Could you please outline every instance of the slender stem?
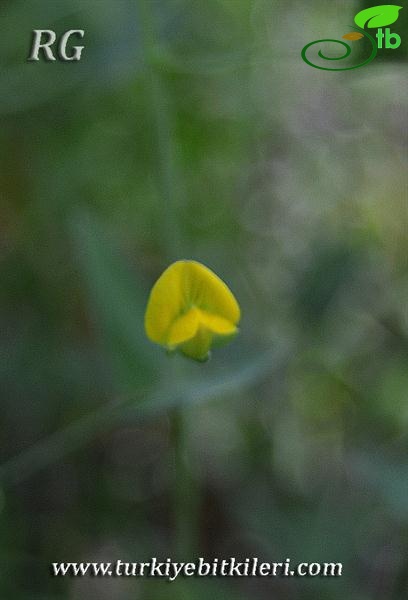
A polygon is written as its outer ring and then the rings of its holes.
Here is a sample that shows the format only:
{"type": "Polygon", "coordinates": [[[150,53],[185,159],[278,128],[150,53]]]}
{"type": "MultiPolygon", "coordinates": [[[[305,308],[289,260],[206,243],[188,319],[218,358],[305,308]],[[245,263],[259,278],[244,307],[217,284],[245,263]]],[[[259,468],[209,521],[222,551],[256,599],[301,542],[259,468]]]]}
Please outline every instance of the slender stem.
{"type": "MultiPolygon", "coordinates": [[[[158,163],[159,182],[162,203],[160,214],[163,236],[168,256],[171,260],[182,258],[181,252],[183,248],[179,225],[179,208],[180,198],[183,194],[182,177],[178,174],[177,161],[177,150],[175,143],[174,119],[171,110],[171,105],[163,78],[154,61],[157,41],[151,0],[140,0],[139,5],[148,83],[156,132],[156,151],[158,163]]],[[[194,485],[186,463],[188,451],[188,431],[183,408],[174,408],[172,415],[175,476],[175,487],[173,496],[174,506],[175,550],[179,556],[188,559],[191,554],[196,537],[195,518],[197,494],[193,494],[194,485]]],[[[181,367],[173,372],[174,380],[181,379],[181,367]]]]}
{"type": "Polygon", "coordinates": [[[175,476],[174,495],[173,499],[174,503],[175,536],[174,545],[175,556],[180,560],[188,560],[196,554],[198,534],[198,491],[196,483],[192,477],[189,467],[188,411],[175,407],[172,414],[172,429],[174,453],[175,476]]]}
{"type": "Polygon", "coordinates": [[[156,61],[157,47],[156,35],[151,0],[139,0],[141,31],[144,48],[146,78],[154,124],[155,142],[155,150],[157,158],[158,181],[161,203],[158,213],[164,245],[170,259],[180,258],[182,249],[178,215],[179,211],[180,199],[182,195],[182,179],[179,174],[177,162],[177,150],[175,142],[175,128],[168,91],[156,61]]]}

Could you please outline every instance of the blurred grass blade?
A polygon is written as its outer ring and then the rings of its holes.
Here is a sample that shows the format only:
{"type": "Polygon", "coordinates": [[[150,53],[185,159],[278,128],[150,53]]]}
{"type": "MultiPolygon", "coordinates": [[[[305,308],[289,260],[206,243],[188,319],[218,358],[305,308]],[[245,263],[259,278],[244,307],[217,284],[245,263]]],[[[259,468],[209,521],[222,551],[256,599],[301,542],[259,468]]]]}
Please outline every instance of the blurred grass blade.
{"type": "Polygon", "coordinates": [[[129,391],[151,382],[154,370],[153,365],[153,350],[146,338],[143,327],[145,305],[148,294],[141,277],[131,273],[126,267],[119,251],[119,247],[107,236],[101,226],[86,212],[77,215],[73,223],[73,236],[75,248],[87,292],[88,312],[104,346],[105,353],[110,359],[117,376],[120,389],[129,391]]]}
{"type": "Polygon", "coordinates": [[[89,443],[96,435],[111,430],[121,423],[140,422],[148,418],[152,418],[176,406],[199,404],[228,393],[249,388],[260,382],[281,364],[282,359],[270,351],[248,360],[242,360],[224,375],[216,374],[199,380],[194,378],[179,384],[174,384],[170,387],[161,387],[154,392],[146,395],[138,403],[134,397],[112,402],[87,415],[57,432],[0,466],[0,485],[10,485],[26,480],[37,472],[54,464],[89,443]]]}

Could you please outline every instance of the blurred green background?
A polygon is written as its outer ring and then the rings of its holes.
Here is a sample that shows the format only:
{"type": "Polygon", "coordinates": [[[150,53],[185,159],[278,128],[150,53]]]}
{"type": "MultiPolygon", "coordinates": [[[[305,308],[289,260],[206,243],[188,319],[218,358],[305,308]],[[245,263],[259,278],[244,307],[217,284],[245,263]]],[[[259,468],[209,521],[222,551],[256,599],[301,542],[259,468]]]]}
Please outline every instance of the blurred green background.
{"type": "MultiPolygon", "coordinates": [[[[0,11],[1,268],[1,339],[0,596],[6,600],[250,599],[303,600],[403,600],[408,591],[408,310],[408,221],[406,175],[407,88],[402,84],[406,39],[398,51],[383,51],[367,68],[334,74],[309,68],[300,58],[301,47],[313,40],[347,34],[355,14],[372,2],[240,0],[30,0],[3,0],[0,11]],[[191,257],[209,266],[227,282],[241,303],[243,316],[240,336],[203,365],[167,355],[144,339],[143,316],[150,287],[170,261],[191,257]],[[55,561],[142,561],[151,557],[180,559],[257,556],[268,561],[343,561],[342,578],[184,579],[172,584],[150,579],[52,578],[48,565],[55,561]],[[79,63],[27,62],[33,28],[85,29],[83,58],[79,63]]],[[[399,21],[391,28],[402,36],[403,10],[399,21]]],[[[354,50],[364,56],[364,41],[354,50]]]]}

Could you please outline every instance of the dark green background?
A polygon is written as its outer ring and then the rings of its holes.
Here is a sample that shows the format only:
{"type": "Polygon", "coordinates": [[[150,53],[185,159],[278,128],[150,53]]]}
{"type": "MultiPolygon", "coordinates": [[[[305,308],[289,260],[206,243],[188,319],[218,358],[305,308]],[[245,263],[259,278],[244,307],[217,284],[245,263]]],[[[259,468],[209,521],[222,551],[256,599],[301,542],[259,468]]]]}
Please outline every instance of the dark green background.
{"type": "MultiPolygon", "coordinates": [[[[1,235],[0,258],[1,337],[0,598],[7,600],[159,600],[164,599],[403,600],[408,589],[408,311],[408,224],[406,170],[407,88],[403,85],[407,42],[403,29],[406,7],[392,29],[403,37],[400,50],[384,52],[366,68],[340,73],[318,71],[301,62],[300,49],[311,40],[348,34],[355,14],[372,3],[311,1],[231,0],[101,0],[19,1],[2,1],[0,47],[1,235]],[[209,266],[228,283],[241,303],[243,316],[240,336],[203,366],[170,357],[144,339],[143,316],[149,289],[165,267],[178,258],[193,258],[209,266]],[[153,580],[52,578],[48,567],[52,561],[139,561],[152,557],[181,559],[256,556],[268,561],[343,561],[343,578],[181,580],[172,585],[153,580]],[[83,59],[78,63],[27,62],[33,28],[85,29],[83,59]]],[[[364,57],[364,40],[352,48],[364,57]]]]}

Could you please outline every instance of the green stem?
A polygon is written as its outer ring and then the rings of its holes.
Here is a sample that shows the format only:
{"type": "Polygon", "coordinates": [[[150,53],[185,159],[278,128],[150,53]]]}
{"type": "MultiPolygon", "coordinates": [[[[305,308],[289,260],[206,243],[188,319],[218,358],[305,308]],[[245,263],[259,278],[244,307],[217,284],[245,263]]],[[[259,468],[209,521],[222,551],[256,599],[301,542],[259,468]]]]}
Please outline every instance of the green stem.
{"type": "Polygon", "coordinates": [[[192,477],[189,465],[189,444],[187,411],[180,408],[174,408],[172,415],[172,433],[174,453],[175,479],[173,500],[174,504],[174,519],[175,531],[174,548],[175,556],[180,560],[189,560],[196,554],[198,534],[197,518],[198,508],[198,496],[196,483],[192,477]]]}
{"type": "Polygon", "coordinates": [[[154,130],[156,139],[155,150],[157,158],[158,182],[161,200],[158,212],[158,217],[162,230],[162,236],[167,253],[171,261],[181,257],[182,248],[178,217],[180,200],[183,192],[177,164],[177,150],[175,142],[175,124],[171,109],[170,98],[156,59],[158,44],[157,46],[155,27],[152,12],[152,4],[150,0],[140,0],[139,4],[146,69],[146,82],[154,124],[154,130]]]}
{"type": "MultiPolygon", "coordinates": [[[[159,216],[168,258],[173,260],[182,258],[183,245],[179,227],[179,211],[180,199],[183,195],[182,177],[178,174],[177,157],[177,148],[175,144],[175,129],[170,100],[162,75],[155,59],[157,47],[157,37],[152,9],[152,2],[148,0],[140,0],[139,5],[147,73],[147,78],[156,133],[156,149],[161,197],[159,216]]],[[[194,485],[187,467],[188,443],[188,431],[183,408],[176,408],[172,414],[173,428],[174,456],[175,473],[174,506],[175,552],[187,560],[191,555],[196,534],[195,517],[197,496],[193,491],[194,485]]],[[[180,369],[174,372],[175,382],[182,379],[180,369]]]]}

